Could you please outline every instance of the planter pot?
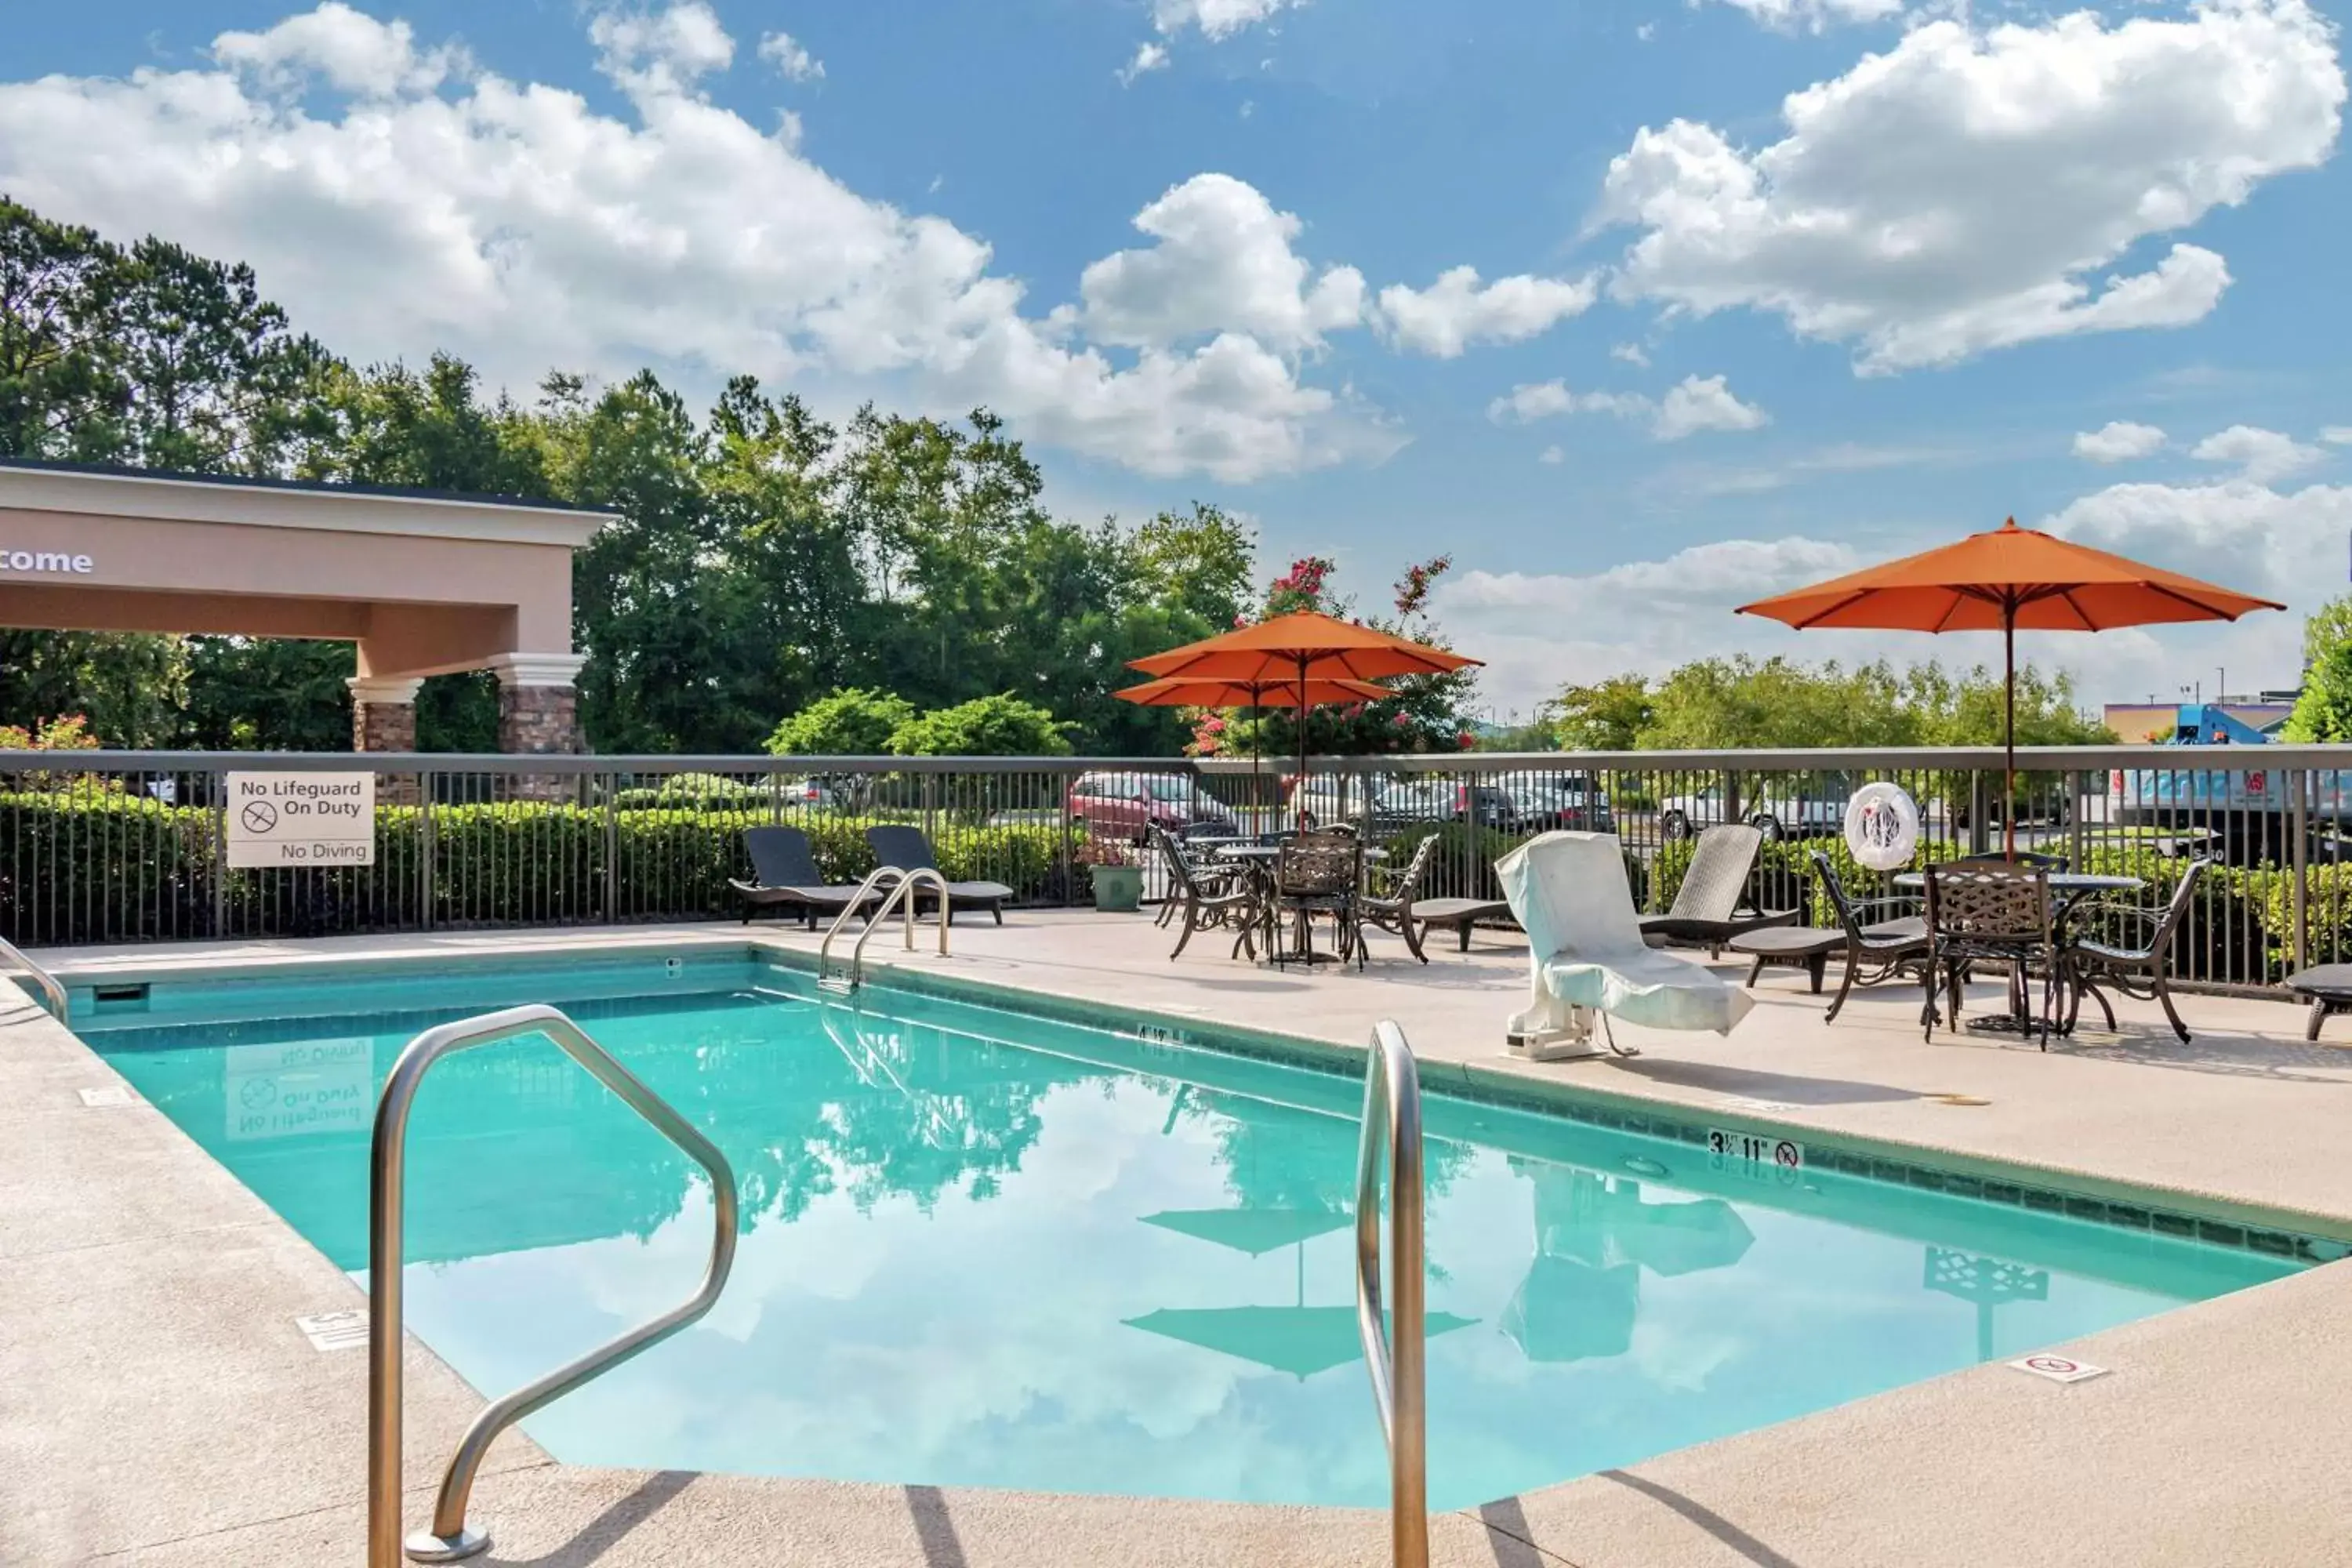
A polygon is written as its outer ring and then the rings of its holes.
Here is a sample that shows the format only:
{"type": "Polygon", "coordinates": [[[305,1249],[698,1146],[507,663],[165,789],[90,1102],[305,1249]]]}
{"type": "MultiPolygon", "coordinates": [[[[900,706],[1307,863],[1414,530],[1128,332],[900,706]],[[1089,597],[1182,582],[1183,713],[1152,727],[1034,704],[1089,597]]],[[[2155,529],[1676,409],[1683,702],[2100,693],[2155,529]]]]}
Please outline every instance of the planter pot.
{"type": "Polygon", "coordinates": [[[1097,865],[1090,868],[1096,906],[1099,910],[1114,912],[1134,912],[1139,909],[1143,880],[1141,868],[1133,866],[1097,865]]]}

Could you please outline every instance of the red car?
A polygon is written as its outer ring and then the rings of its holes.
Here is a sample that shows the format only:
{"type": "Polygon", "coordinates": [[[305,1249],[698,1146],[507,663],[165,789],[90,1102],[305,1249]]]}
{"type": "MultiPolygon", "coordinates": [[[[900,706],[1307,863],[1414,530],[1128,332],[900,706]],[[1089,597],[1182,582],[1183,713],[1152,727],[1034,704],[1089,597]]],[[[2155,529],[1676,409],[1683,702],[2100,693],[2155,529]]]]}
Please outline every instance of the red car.
{"type": "Polygon", "coordinates": [[[1105,772],[1081,774],[1070,786],[1066,804],[1073,818],[1097,833],[1121,837],[1138,844],[1146,841],[1148,825],[1156,822],[1173,834],[1238,831],[1236,820],[1227,807],[1200,790],[1197,779],[1176,773],[1105,772]]]}

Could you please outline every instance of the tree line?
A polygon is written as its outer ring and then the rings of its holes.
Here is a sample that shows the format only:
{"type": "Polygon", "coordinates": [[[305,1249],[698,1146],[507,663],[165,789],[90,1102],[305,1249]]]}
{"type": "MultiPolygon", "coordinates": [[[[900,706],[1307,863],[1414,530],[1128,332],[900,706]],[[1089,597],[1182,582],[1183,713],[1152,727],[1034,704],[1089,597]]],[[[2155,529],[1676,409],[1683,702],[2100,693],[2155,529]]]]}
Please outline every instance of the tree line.
{"type": "MultiPolygon", "coordinates": [[[[588,658],[580,680],[582,726],[599,752],[751,752],[783,720],[840,689],[880,690],[926,712],[1001,697],[1046,709],[1071,746],[1102,753],[1174,754],[1192,733],[1182,716],[1113,700],[1126,660],[1230,626],[1254,600],[1252,532],[1211,503],[1140,521],[1069,522],[1047,510],[1040,469],[986,409],[958,424],[864,408],[838,426],[740,375],[701,413],[650,371],[606,386],[551,373],[529,403],[486,395],[471,366],[443,353],[424,365],[355,366],[296,329],[245,266],[209,259],[154,237],[126,247],[0,197],[0,455],[190,472],[414,487],[599,506],[619,515],[575,561],[575,647],[588,658]]],[[[79,713],[109,745],[340,749],[349,745],[349,644],[226,637],[0,630],[0,721],[79,713]]],[[[487,676],[430,679],[419,699],[419,743],[434,750],[494,750],[497,695],[487,676]]]]}

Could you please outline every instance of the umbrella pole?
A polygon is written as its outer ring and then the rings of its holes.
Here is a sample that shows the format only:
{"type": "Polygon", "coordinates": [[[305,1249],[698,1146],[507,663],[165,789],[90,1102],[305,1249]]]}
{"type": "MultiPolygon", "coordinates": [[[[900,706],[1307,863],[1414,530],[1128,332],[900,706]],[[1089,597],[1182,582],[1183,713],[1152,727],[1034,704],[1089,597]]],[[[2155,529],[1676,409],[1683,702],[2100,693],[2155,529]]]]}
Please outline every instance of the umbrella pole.
{"type": "Polygon", "coordinates": [[[2015,813],[2017,806],[2015,793],[2015,679],[2014,639],[2016,607],[2013,596],[2003,596],[2003,618],[2005,679],[2005,757],[2003,809],[2005,861],[2015,862],[2015,813]]]}
{"type": "Polygon", "coordinates": [[[1259,688],[1253,684],[1250,689],[1251,695],[1250,718],[1252,739],[1252,770],[1250,794],[1253,800],[1261,785],[1261,773],[1259,720],[1260,707],[1257,700],[1260,695],[1259,688]]]}
{"type": "MultiPolygon", "coordinates": [[[[1307,728],[1308,709],[1307,703],[1307,657],[1303,654],[1297,658],[1298,720],[1300,751],[1298,777],[1301,800],[1307,784],[1308,743],[1307,728]]],[[[1293,826],[1303,829],[1304,805],[1295,818],[1293,826]]]]}

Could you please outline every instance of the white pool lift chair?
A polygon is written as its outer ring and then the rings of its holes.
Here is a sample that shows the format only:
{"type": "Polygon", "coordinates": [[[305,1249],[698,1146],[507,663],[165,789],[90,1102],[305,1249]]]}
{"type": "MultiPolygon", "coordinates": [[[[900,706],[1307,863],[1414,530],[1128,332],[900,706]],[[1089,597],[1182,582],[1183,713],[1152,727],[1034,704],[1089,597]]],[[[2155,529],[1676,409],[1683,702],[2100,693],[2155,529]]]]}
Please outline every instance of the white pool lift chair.
{"type": "Polygon", "coordinates": [[[1614,835],[1556,830],[1538,836],[1498,860],[1496,868],[1510,907],[1529,937],[1532,993],[1528,1009],[1508,1020],[1508,1040],[1511,1052],[1538,1060],[1597,1054],[1591,1021],[1600,1015],[1601,1040],[1618,1056],[1639,1054],[1616,1045],[1608,1026],[1612,1016],[1645,1026],[1728,1033],[1754,1005],[1749,995],[1696,963],[1649,947],[1643,940],[1628,882],[1622,845],[1614,835]]]}

